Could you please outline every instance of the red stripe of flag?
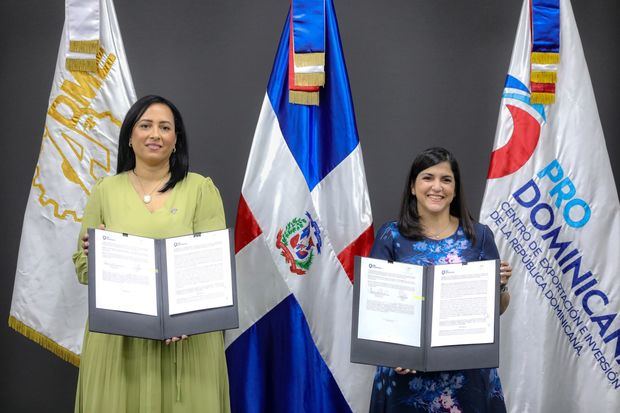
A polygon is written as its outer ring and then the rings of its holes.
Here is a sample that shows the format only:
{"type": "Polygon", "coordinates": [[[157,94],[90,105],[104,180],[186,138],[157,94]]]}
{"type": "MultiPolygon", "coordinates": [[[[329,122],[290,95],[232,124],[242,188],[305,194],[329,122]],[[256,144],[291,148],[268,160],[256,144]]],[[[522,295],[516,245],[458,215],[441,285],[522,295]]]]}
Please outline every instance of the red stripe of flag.
{"type": "Polygon", "coordinates": [[[241,194],[238,206],[235,230],[235,255],[254,239],[260,235],[262,231],[243,196],[241,194]]]}
{"type": "Polygon", "coordinates": [[[338,254],[338,258],[352,283],[354,279],[354,256],[360,256],[367,257],[371,250],[374,239],[374,230],[372,224],[356,239],[338,254]]]}

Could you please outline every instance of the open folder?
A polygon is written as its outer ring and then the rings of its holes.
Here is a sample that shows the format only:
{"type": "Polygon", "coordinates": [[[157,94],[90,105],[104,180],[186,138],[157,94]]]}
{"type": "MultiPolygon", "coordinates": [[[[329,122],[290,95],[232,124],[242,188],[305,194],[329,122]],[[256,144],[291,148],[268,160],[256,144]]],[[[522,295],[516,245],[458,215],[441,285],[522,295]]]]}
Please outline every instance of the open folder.
{"type": "Polygon", "coordinates": [[[356,256],[351,345],[351,362],[366,364],[408,368],[420,371],[441,371],[497,367],[499,363],[499,260],[494,260],[430,266],[421,266],[356,256]]]}
{"type": "Polygon", "coordinates": [[[154,239],[96,229],[88,229],[89,239],[88,269],[89,273],[89,327],[91,331],[153,339],[163,339],[177,336],[195,334],[238,327],[238,316],[236,292],[235,263],[231,230],[227,229],[165,239],[154,239]]]}

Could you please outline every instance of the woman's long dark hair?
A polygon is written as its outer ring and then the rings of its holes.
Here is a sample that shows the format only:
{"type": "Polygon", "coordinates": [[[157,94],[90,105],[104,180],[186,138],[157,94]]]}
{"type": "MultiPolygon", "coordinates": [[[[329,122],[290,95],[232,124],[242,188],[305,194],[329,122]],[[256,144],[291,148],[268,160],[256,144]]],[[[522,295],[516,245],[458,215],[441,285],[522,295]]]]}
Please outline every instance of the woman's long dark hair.
{"type": "Polygon", "coordinates": [[[454,155],[446,149],[439,147],[434,147],[425,150],[418,155],[414,160],[411,166],[409,175],[405,185],[398,224],[398,229],[403,236],[416,240],[424,238],[423,230],[419,217],[416,197],[412,193],[411,189],[414,184],[419,173],[428,168],[443,162],[449,162],[455,181],[455,195],[453,200],[450,205],[450,214],[459,218],[461,226],[472,244],[475,244],[475,235],[473,219],[466,205],[459,167],[454,155]]]}
{"type": "Polygon", "coordinates": [[[176,137],[176,150],[171,155],[169,160],[170,174],[170,178],[159,192],[165,192],[173,187],[180,181],[186,177],[189,171],[189,161],[187,140],[187,136],[181,114],[174,104],[168,100],[160,96],[154,95],[149,95],[143,97],[134,103],[128,111],[122,124],[119,137],[117,165],[117,174],[135,169],[136,164],[135,153],[129,145],[131,136],[134,126],[148,108],[153,104],[160,103],[169,107],[173,114],[176,137]]]}

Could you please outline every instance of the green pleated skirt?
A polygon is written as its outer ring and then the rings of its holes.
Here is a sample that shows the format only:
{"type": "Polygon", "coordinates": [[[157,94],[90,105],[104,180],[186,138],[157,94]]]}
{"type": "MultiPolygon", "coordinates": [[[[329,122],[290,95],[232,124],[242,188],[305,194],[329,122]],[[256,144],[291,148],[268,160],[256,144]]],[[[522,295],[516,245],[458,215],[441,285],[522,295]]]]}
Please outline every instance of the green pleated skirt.
{"type": "Polygon", "coordinates": [[[96,333],[87,331],[85,335],[77,388],[75,408],[75,413],[163,413],[230,412],[228,379],[223,344],[223,334],[219,332],[195,335],[185,340],[167,345],[160,341],[96,333]]]}

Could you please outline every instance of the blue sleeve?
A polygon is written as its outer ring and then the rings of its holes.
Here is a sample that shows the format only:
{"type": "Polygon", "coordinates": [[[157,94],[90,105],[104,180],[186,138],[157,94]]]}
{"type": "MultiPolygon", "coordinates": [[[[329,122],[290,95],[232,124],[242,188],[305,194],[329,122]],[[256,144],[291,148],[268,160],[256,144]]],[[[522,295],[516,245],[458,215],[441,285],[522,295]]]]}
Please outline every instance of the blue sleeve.
{"type": "Polygon", "coordinates": [[[494,235],[491,229],[486,225],[481,225],[482,229],[480,232],[481,234],[481,238],[479,242],[481,242],[481,247],[480,260],[486,260],[499,259],[499,253],[496,245],[494,239],[494,235]]]}
{"type": "Polygon", "coordinates": [[[394,253],[393,244],[394,238],[393,231],[395,224],[394,222],[389,222],[381,226],[381,227],[378,231],[369,256],[372,258],[394,261],[394,253]]]}

